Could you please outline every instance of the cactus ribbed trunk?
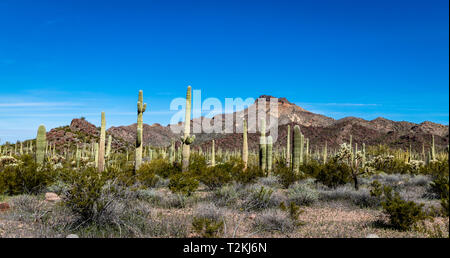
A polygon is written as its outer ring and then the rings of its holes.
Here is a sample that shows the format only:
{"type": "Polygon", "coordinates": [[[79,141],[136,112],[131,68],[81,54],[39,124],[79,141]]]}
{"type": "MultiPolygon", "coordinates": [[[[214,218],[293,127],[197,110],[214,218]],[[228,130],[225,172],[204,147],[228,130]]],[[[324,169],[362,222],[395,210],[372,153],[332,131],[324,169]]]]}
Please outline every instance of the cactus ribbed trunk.
{"type": "Polygon", "coordinates": [[[304,152],[304,147],[305,143],[304,136],[301,132],[300,134],[300,138],[301,136],[300,141],[300,164],[303,164],[304,152]]]}
{"type": "Polygon", "coordinates": [[[101,115],[101,126],[100,137],[98,153],[98,172],[103,172],[105,167],[105,143],[106,129],[106,125],[105,112],[102,112],[101,115]]]}
{"type": "Polygon", "coordinates": [[[215,142],[216,141],[212,140],[212,144],[211,157],[211,166],[215,166],[215,142]]]}
{"type": "Polygon", "coordinates": [[[137,133],[136,140],[135,161],[135,170],[138,170],[142,163],[143,140],[143,114],[146,110],[147,104],[143,102],[143,92],[141,89],[139,92],[137,106],[137,133]]]}
{"type": "Polygon", "coordinates": [[[112,140],[112,136],[110,135],[109,134],[108,138],[106,150],[106,152],[105,156],[108,157],[110,156],[111,148],[112,140]]]}
{"type": "Polygon", "coordinates": [[[248,165],[248,135],[247,122],[244,118],[243,125],[243,142],[242,157],[244,165],[244,170],[247,169],[248,165]]]}
{"type": "Polygon", "coordinates": [[[94,152],[94,157],[95,167],[98,168],[99,154],[99,144],[97,143],[95,143],[94,152]]]}
{"type": "Polygon", "coordinates": [[[261,119],[261,128],[260,132],[261,134],[260,138],[259,155],[259,164],[260,168],[264,171],[266,170],[267,162],[267,143],[265,135],[265,119],[261,119]]]}
{"type": "Polygon", "coordinates": [[[183,172],[187,171],[189,167],[190,151],[190,144],[194,142],[195,136],[190,136],[190,126],[191,104],[191,86],[188,86],[186,96],[185,120],[184,127],[184,135],[181,139],[183,144],[182,147],[182,170],[183,172]]]}
{"type": "Polygon", "coordinates": [[[267,136],[267,169],[268,175],[270,174],[272,170],[273,156],[273,141],[272,136],[267,136]]]}
{"type": "Polygon", "coordinates": [[[45,157],[45,149],[47,144],[46,137],[46,129],[44,125],[40,125],[38,129],[36,140],[36,163],[39,164],[43,164],[45,157]]]}
{"type": "Polygon", "coordinates": [[[301,148],[301,141],[302,135],[300,129],[301,128],[297,125],[295,125],[294,128],[294,132],[293,141],[294,139],[293,146],[293,153],[292,157],[293,163],[293,171],[296,173],[298,173],[300,169],[301,148]]]}
{"type": "Polygon", "coordinates": [[[325,144],[323,152],[323,164],[326,164],[327,160],[327,142],[325,142],[325,144]]]}
{"type": "Polygon", "coordinates": [[[287,135],[286,152],[286,166],[289,167],[290,167],[291,163],[291,155],[290,146],[291,142],[290,129],[290,125],[288,125],[287,128],[287,135]]]}

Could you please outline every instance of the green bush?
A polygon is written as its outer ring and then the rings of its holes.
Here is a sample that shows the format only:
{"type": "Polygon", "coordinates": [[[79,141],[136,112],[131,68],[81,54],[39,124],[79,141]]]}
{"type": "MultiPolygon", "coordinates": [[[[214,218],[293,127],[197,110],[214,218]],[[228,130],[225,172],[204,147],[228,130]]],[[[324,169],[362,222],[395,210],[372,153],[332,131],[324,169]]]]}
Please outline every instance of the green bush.
{"type": "Polygon", "coordinates": [[[50,164],[46,164],[43,166],[38,166],[35,162],[34,158],[30,155],[22,155],[20,158],[18,163],[13,165],[5,166],[0,170],[0,194],[5,194],[14,195],[21,194],[38,193],[47,186],[53,183],[57,179],[59,172],[53,169],[50,164]]]}
{"type": "Polygon", "coordinates": [[[145,163],[141,165],[141,166],[136,172],[137,180],[141,183],[147,187],[153,187],[158,183],[159,179],[159,177],[155,172],[154,165],[153,167],[151,163],[145,163]]]}
{"type": "Polygon", "coordinates": [[[169,161],[164,159],[160,158],[158,159],[154,159],[149,162],[150,163],[145,163],[141,166],[144,166],[145,172],[147,174],[153,174],[158,175],[164,178],[169,178],[170,176],[181,172],[181,166],[177,163],[172,164],[168,162],[169,161]]]}
{"type": "Polygon", "coordinates": [[[233,178],[235,182],[239,183],[244,184],[244,185],[253,183],[259,178],[264,176],[265,174],[263,170],[262,170],[257,166],[251,166],[247,167],[247,169],[243,170],[244,166],[242,161],[238,161],[236,165],[232,171],[232,178],[233,178]]]}
{"type": "Polygon", "coordinates": [[[381,204],[385,213],[389,216],[390,224],[395,228],[401,230],[408,230],[418,222],[426,219],[426,215],[422,209],[424,204],[417,204],[412,201],[406,201],[401,198],[398,192],[393,192],[392,187],[388,186],[383,186],[383,194],[381,204]]]}
{"type": "Polygon", "coordinates": [[[199,175],[198,180],[204,184],[211,190],[216,189],[214,188],[220,187],[232,181],[232,170],[234,169],[234,165],[230,163],[222,163],[224,164],[219,164],[213,167],[209,167],[205,169],[202,171],[198,171],[199,175]]]}
{"type": "Polygon", "coordinates": [[[280,184],[285,188],[287,188],[294,183],[300,179],[300,175],[294,172],[293,171],[291,168],[283,166],[277,166],[275,169],[274,174],[278,176],[280,184]]]}
{"type": "Polygon", "coordinates": [[[105,190],[110,190],[114,191],[114,189],[105,189],[109,177],[106,172],[99,173],[96,168],[88,167],[77,172],[73,171],[66,179],[68,185],[70,185],[69,189],[63,195],[63,203],[80,217],[80,222],[89,222],[98,221],[106,209],[109,204],[107,200],[103,199],[102,195],[105,190]]]}
{"type": "Polygon", "coordinates": [[[330,159],[325,165],[321,166],[318,172],[315,177],[316,177],[316,181],[321,183],[331,188],[336,188],[337,186],[344,185],[349,182],[350,182],[351,178],[351,170],[349,166],[342,162],[338,162],[334,159],[330,159]]]}
{"type": "Polygon", "coordinates": [[[219,233],[223,232],[224,225],[223,221],[215,221],[211,219],[202,217],[194,217],[193,220],[192,224],[194,231],[202,237],[207,238],[212,238],[216,237],[220,234],[219,233]]]}
{"type": "Polygon", "coordinates": [[[179,173],[175,174],[170,177],[170,181],[168,186],[170,190],[174,193],[180,193],[189,196],[198,188],[199,183],[191,174],[187,172],[182,172],[184,173],[179,173]]]}

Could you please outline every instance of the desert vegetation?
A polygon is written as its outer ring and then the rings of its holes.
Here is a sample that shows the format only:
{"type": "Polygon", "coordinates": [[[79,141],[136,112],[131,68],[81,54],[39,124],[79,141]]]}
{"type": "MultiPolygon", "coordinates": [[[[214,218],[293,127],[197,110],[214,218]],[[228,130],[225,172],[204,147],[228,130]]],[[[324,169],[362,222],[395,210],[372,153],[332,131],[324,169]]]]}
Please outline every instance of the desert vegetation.
{"type": "Polygon", "coordinates": [[[38,128],[36,139],[0,146],[0,237],[64,237],[76,235],[80,237],[369,237],[449,237],[449,177],[448,148],[436,150],[433,137],[429,148],[423,147],[422,152],[379,145],[373,146],[358,146],[351,137],[334,150],[325,145],[315,147],[302,133],[301,126],[287,127],[287,140],[283,148],[274,148],[272,136],[265,136],[265,121],[261,120],[261,131],[257,150],[248,149],[247,124],[245,120],[242,149],[228,150],[216,149],[214,139],[207,149],[190,149],[196,137],[190,134],[191,90],[189,86],[186,96],[186,121],[180,141],[165,147],[145,146],[142,141],[143,115],[146,109],[142,91],[138,92],[136,145],[132,148],[113,149],[112,136],[106,134],[106,114],[102,113],[99,137],[60,150],[46,139],[46,129],[43,125],[38,128]]]}

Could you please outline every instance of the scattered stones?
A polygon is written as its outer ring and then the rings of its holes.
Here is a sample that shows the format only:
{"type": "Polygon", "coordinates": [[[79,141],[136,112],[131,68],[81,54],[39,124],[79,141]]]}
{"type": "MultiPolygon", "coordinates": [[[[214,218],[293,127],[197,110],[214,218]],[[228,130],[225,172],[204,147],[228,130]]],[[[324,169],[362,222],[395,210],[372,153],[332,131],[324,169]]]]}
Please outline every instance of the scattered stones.
{"type": "Polygon", "coordinates": [[[5,202],[1,202],[0,205],[0,212],[2,212],[6,211],[10,209],[10,205],[9,204],[5,202]]]}
{"type": "Polygon", "coordinates": [[[369,234],[369,236],[368,234],[366,238],[379,238],[379,236],[375,234],[369,234]]]}
{"type": "Polygon", "coordinates": [[[56,202],[61,200],[61,199],[56,193],[48,192],[45,195],[45,200],[49,202],[56,202]]]}

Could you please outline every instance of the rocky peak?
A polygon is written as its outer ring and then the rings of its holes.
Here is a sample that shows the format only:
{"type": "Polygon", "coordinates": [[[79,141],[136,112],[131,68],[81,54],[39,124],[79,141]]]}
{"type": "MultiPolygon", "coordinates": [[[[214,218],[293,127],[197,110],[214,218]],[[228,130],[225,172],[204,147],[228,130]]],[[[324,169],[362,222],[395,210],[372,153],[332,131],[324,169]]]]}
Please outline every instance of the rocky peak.
{"type": "Polygon", "coordinates": [[[98,131],[96,126],[90,123],[89,122],[82,118],[76,118],[71,121],[70,128],[73,131],[77,131],[82,132],[89,135],[93,135],[95,136],[99,134],[99,131],[98,131]]]}

